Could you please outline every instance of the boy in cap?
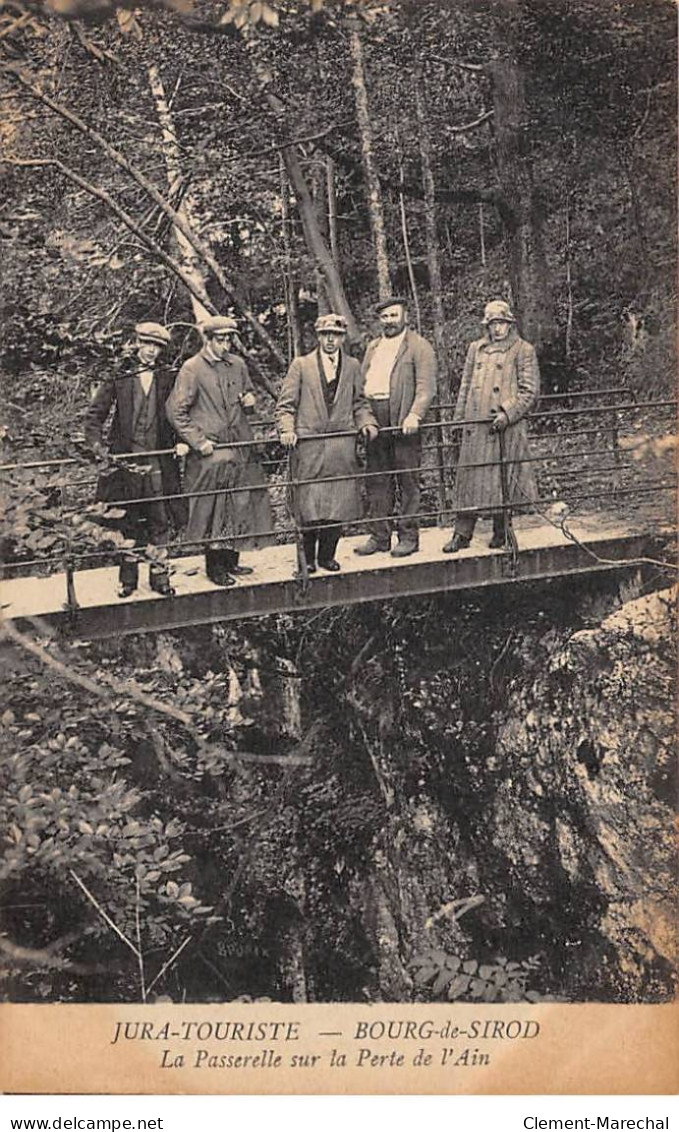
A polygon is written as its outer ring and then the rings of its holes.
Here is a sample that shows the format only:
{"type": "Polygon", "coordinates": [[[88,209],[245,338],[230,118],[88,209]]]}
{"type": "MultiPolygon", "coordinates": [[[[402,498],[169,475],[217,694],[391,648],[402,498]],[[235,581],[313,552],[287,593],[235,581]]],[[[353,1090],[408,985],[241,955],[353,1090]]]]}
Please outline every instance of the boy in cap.
{"type": "Polygon", "coordinates": [[[419,529],[421,442],[420,425],[436,393],[437,364],[434,350],[425,339],[407,326],[407,299],[394,296],[379,303],[375,308],[381,325],[382,335],[368,344],[362,367],[365,383],[365,396],[381,430],[398,429],[398,431],[382,431],[367,447],[367,471],[372,474],[366,481],[371,517],[371,536],[354,551],[361,556],[390,551],[396,485],[401,496],[401,512],[396,522],[399,541],[391,552],[393,557],[405,557],[417,551],[419,544],[419,529]]]}
{"type": "Polygon", "coordinates": [[[364,397],[360,364],[342,350],[347,328],[344,316],[332,313],[320,316],[314,324],[319,346],[310,353],[294,359],[283,382],[275,411],[275,418],[282,444],[292,450],[291,467],[293,479],[307,481],[295,488],[295,511],[301,523],[304,552],[309,572],[315,572],[317,565],[332,573],[341,568],[334,554],[341,534],[341,523],[361,517],[359,481],[353,478],[359,471],[354,435],[313,440],[314,435],[357,431],[370,442],[377,437],[377,422],[364,397]]]}
{"type": "MultiPolygon", "coordinates": [[[[96,500],[125,506],[125,500],[142,499],[149,501],[128,506],[121,525],[122,532],[139,546],[165,544],[170,539],[170,517],[178,527],[185,521],[185,509],[181,500],[156,501],[155,497],[180,493],[178,468],[173,454],[149,457],[146,453],[174,447],[176,439],[165,415],[165,404],[172,389],[173,375],[158,364],[159,357],[172,339],[166,328],[156,322],[142,322],[135,326],[134,356],[123,364],[117,373],[106,378],[94,394],[85,417],[85,437],[95,453],[103,453],[103,430],[112,407],[114,411],[108,438],[109,449],[112,454],[140,453],[137,471],[134,461],[120,461],[114,472],[99,477],[96,500]]],[[[139,557],[133,554],[124,554],[120,563],[119,578],[119,597],[128,597],[137,588],[139,579],[139,557]]],[[[164,596],[172,596],[167,563],[159,555],[149,566],[150,588],[164,596]]]]}
{"type": "Polygon", "coordinates": [[[234,585],[238,576],[252,574],[252,568],[239,563],[240,548],[265,545],[270,541],[273,522],[264,475],[255,458],[251,446],[220,447],[254,440],[247,414],[255,407],[255,396],[246,364],[230,348],[238,327],[234,318],[213,315],[202,323],[203,348],[183,364],[167,406],[168,417],[180,437],[189,447],[185,479],[185,491],[201,493],[189,499],[189,517],[185,538],[205,544],[205,567],[207,576],[215,585],[226,586],[234,585]]]}
{"type": "Polygon", "coordinates": [[[539,399],[540,377],[534,346],[519,337],[513,312],[505,301],[495,300],[486,305],[483,318],[484,336],[469,346],[454,415],[454,423],[467,422],[458,430],[461,438],[453,501],[456,518],[452,536],[442,549],[446,553],[456,553],[469,546],[479,514],[493,518],[493,531],[490,548],[501,548],[506,542],[506,521],[511,513],[503,506],[524,507],[538,496],[531,464],[518,462],[529,456],[526,417],[539,399]]]}

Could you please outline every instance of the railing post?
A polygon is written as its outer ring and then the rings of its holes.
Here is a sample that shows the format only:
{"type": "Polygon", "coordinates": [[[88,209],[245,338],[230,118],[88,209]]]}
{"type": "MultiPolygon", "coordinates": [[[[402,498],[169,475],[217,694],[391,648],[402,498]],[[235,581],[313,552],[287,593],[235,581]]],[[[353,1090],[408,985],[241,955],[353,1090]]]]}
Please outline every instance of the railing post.
{"type": "Polygon", "coordinates": [[[288,487],[289,505],[294,524],[298,563],[298,572],[297,576],[301,584],[301,595],[305,595],[309,586],[309,574],[303,539],[301,519],[299,512],[292,471],[293,453],[292,448],[288,453],[288,487]]]}
{"type": "Polygon", "coordinates": [[[514,530],[509,497],[508,475],[507,471],[505,433],[501,430],[498,434],[499,440],[499,455],[503,518],[503,526],[505,550],[510,552],[510,575],[515,578],[518,568],[518,544],[514,530]]]}

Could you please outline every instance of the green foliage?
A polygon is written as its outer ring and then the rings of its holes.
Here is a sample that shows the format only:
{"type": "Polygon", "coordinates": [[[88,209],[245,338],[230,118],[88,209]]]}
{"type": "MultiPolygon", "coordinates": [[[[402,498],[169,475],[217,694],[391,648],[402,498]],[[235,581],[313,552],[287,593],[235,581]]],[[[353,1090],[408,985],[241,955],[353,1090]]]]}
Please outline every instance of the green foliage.
{"type": "MultiPolygon", "coordinates": [[[[477,1001],[486,1003],[499,1002],[505,1003],[541,1001],[547,997],[531,988],[529,984],[539,970],[539,960],[534,957],[516,962],[499,955],[493,961],[481,962],[473,958],[467,959],[438,950],[432,949],[416,955],[410,964],[416,985],[426,990],[431,1001],[477,1001]]],[[[549,1001],[554,1001],[553,996],[549,996],[549,1001]]]]}

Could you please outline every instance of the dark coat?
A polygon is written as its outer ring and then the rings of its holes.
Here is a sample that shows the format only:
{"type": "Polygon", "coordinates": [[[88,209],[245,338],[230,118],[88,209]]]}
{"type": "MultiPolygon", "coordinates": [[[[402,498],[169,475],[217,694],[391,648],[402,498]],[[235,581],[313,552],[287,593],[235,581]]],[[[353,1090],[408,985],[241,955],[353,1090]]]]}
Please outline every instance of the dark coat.
{"type": "MultiPolygon", "coordinates": [[[[130,361],[116,374],[106,377],[93,396],[85,417],[85,440],[91,445],[103,443],[104,428],[112,407],[114,411],[108,435],[108,446],[111,454],[129,453],[133,446],[133,415],[134,411],[133,382],[137,380],[138,365],[130,361]]],[[[166,416],[165,406],[174,384],[174,374],[158,366],[154,369],[158,411],[158,447],[170,449],[176,444],[177,438],[166,416]]],[[[124,498],[128,487],[123,481],[124,477],[115,472],[99,477],[96,496],[99,501],[108,502],[124,498]]],[[[176,494],[181,491],[178,464],[174,454],[159,457],[163,494],[176,494]]],[[[185,500],[177,499],[168,501],[168,508],[177,526],[182,526],[186,520],[187,510],[185,500]]]]}
{"type": "Polygon", "coordinates": [[[483,513],[490,513],[503,503],[500,465],[500,442],[498,434],[490,432],[489,420],[501,409],[505,412],[510,423],[504,433],[505,458],[507,467],[508,497],[505,501],[517,508],[528,506],[538,497],[532,464],[514,462],[529,457],[526,416],[537,403],[540,387],[540,376],[534,347],[512,330],[504,341],[492,342],[486,337],[473,342],[468,350],[453,421],[487,422],[465,424],[462,429],[453,505],[455,512],[478,509],[483,513]],[[472,468],[469,464],[494,465],[472,468]]]}
{"type": "MultiPolygon", "coordinates": [[[[336,476],[355,476],[359,470],[356,454],[356,436],[345,436],[315,441],[308,438],[320,433],[346,432],[360,429],[369,424],[377,427],[377,422],[364,397],[361,368],[356,360],[342,352],[337,390],[332,406],[328,408],[323,390],[325,378],[321,368],[320,350],[315,351],[294,359],[282,384],[275,412],[275,419],[279,432],[295,432],[300,440],[291,455],[292,478],[302,480],[336,476]]],[[[326,522],[339,523],[359,518],[362,513],[359,481],[354,478],[327,483],[313,483],[300,486],[295,493],[296,518],[305,526],[326,522]]]]}
{"type": "MultiPolygon", "coordinates": [[[[436,393],[437,385],[437,364],[435,352],[430,344],[421,336],[412,330],[408,329],[397,354],[390,378],[390,426],[400,426],[411,411],[423,420],[436,393]]],[[[365,378],[370,362],[372,354],[381,338],[375,338],[368,344],[362,364],[362,373],[365,378]]]]}

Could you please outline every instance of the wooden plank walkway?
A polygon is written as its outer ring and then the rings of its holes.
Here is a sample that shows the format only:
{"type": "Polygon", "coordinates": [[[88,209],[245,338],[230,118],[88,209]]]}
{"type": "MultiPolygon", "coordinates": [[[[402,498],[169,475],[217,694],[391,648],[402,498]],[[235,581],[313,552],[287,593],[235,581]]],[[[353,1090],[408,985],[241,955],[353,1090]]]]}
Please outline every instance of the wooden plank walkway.
{"type": "MultiPolygon", "coordinates": [[[[532,516],[515,521],[519,550],[516,573],[512,572],[511,554],[488,548],[489,524],[481,522],[471,546],[453,557],[441,553],[449,532],[436,528],[422,530],[419,552],[405,559],[393,559],[388,553],[362,558],[352,552],[365,535],[341,539],[337,554],[342,570],[334,575],[321,570],[310,577],[306,593],[294,575],[297,557],[294,545],[276,546],[241,556],[256,571],[226,590],[212,584],[204,574],[202,556],[173,559],[173,583],[177,595],[169,600],[154,594],[148,586],[146,564],[140,568],[141,583],[135,594],[124,600],[117,598],[117,567],[108,567],[81,571],[75,574],[75,589],[80,608],[71,627],[76,636],[87,639],[193,625],[439,592],[512,585],[518,582],[623,569],[635,558],[647,552],[649,536],[616,520],[599,516],[569,521],[570,528],[582,546],[568,539],[560,529],[532,516]]],[[[19,578],[0,582],[0,601],[3,617],[15,621],[37,616],[53,626],[68,626],[70,614],[64,608],[66,590],[65,575],[57,574],[44,578],[19,578]]]]}

